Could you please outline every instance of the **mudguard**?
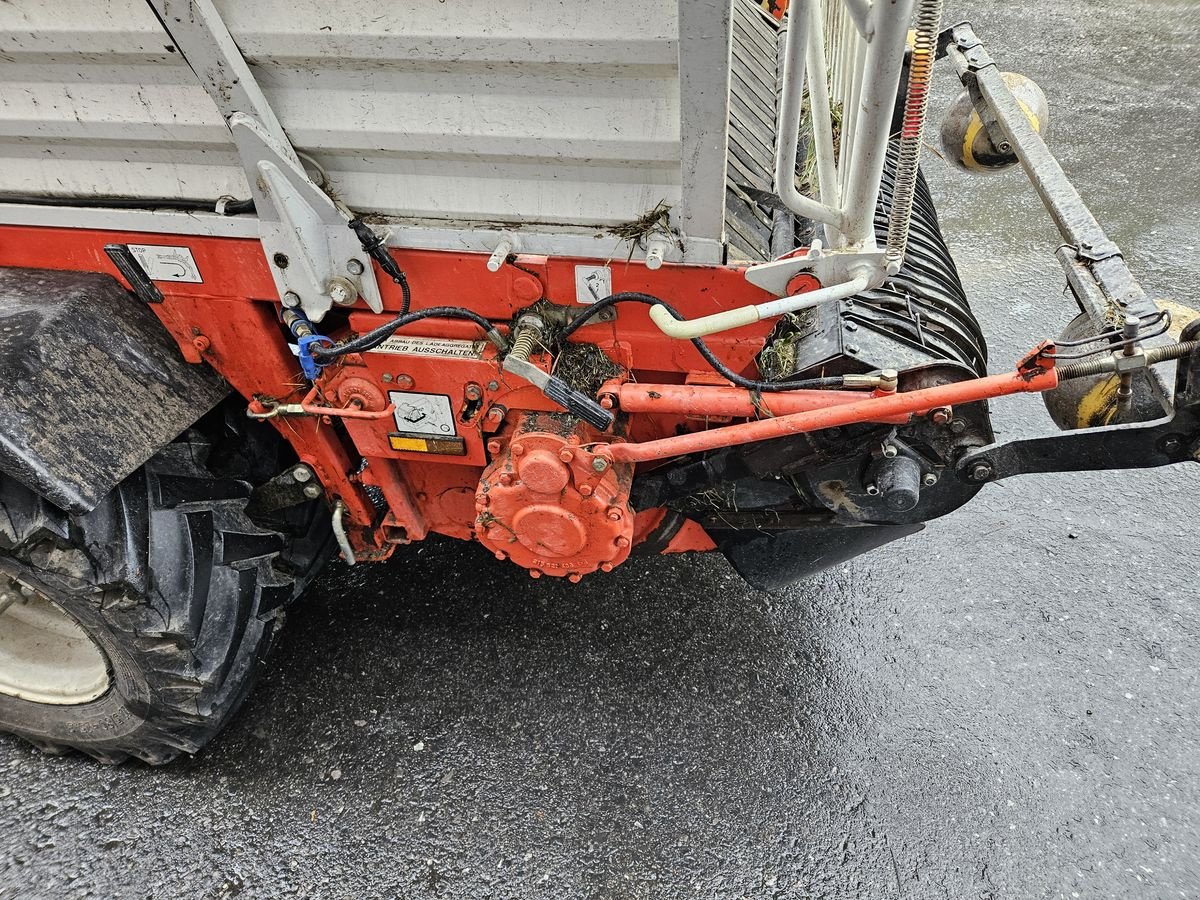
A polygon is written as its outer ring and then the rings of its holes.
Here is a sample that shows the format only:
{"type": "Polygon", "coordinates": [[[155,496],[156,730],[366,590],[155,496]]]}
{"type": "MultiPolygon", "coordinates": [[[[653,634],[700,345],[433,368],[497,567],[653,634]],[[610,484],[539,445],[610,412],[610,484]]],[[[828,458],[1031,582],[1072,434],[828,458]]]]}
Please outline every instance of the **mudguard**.
{"type": "Polygon", "coordinates": [[[175,343],[152,312],[108,274],[0,267],[0,470],[66,511],[80,513],[93,509],[114,487],[225,397],[230,389],[210,367],[185,363],[175,343]]]}

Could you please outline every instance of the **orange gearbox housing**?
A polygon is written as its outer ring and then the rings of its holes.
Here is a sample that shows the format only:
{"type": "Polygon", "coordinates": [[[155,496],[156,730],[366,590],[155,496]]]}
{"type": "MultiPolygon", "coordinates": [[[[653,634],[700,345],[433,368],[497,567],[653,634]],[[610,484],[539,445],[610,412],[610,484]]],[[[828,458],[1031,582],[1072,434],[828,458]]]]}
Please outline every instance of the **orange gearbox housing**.
{"type": "Polygon", "coordinates": [[[574,430],[569,419],[553,414],[523,415],[513,438],[484,471],[476,492],[476,532],[481,542],[502,559],[508,558],[529,570],[533,578],[545,574],[578,580],[585,574],[598,570],[608,571],[628,558],[634,535],[634,515],[628,503],[634,468],[627,464],[613,464],[590,452],[583,442],[590,436],[574,430]]]}

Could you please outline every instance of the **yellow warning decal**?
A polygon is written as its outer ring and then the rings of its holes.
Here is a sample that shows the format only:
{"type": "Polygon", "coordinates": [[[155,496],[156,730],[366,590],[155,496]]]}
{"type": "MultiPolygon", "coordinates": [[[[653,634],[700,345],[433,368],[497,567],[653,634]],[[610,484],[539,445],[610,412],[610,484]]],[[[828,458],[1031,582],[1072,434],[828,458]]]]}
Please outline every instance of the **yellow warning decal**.
{"type": "Polygon", "coordinates": [[[447,438],[418,436],[405,434],[393,433],[388,435],[390,448],[397,451],[461,456],[466,455],[465,441],[460,437],[447,438]]]}

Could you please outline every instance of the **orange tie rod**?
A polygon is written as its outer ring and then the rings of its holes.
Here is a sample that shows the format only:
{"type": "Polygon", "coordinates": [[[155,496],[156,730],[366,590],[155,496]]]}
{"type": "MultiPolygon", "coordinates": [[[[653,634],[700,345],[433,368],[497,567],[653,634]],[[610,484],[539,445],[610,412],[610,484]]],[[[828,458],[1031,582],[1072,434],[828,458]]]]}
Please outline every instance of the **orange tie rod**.
{"type": "Polygon", "coordinates": [[[640,443],[616,443],[597,447],[594,453],[613,462],[644,462],[672,458],[732,446],[860,423],[903,420],[908,421],[913,415],[926,413],[940,407],[950,407],[1018,393],[1038,393],[1055,388],[1060,380],[1051,359],[1038,356],[1036,351],[1025,360],[1037,363],[1030,368],[913,391],[873,397],[836,405],[640,443]]]}

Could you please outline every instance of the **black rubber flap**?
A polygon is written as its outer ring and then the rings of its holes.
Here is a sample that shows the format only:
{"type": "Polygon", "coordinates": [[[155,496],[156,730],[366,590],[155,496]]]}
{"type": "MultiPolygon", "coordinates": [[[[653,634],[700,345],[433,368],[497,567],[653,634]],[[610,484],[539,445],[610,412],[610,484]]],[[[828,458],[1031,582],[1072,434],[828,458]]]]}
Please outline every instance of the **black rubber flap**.
{"type": "Polygon", "coordinates": [[[925,525],[918,523],[905,525],[817,526],[778,532],[765,532],[746,530],[711,532],[714,541],[741,577],[752,586],[761,590],[778,590],[806,577],[898,539],[921,531],[925,525]]]}
{"type": "Polygon", "coordinates": [[[185,363],[176,344],[152,312],[109,275],[0,267],[0,470],[69,512],[87,512],[127,476],[219,402],[229,392],[226,383],[207,366],[185,363]]]}

